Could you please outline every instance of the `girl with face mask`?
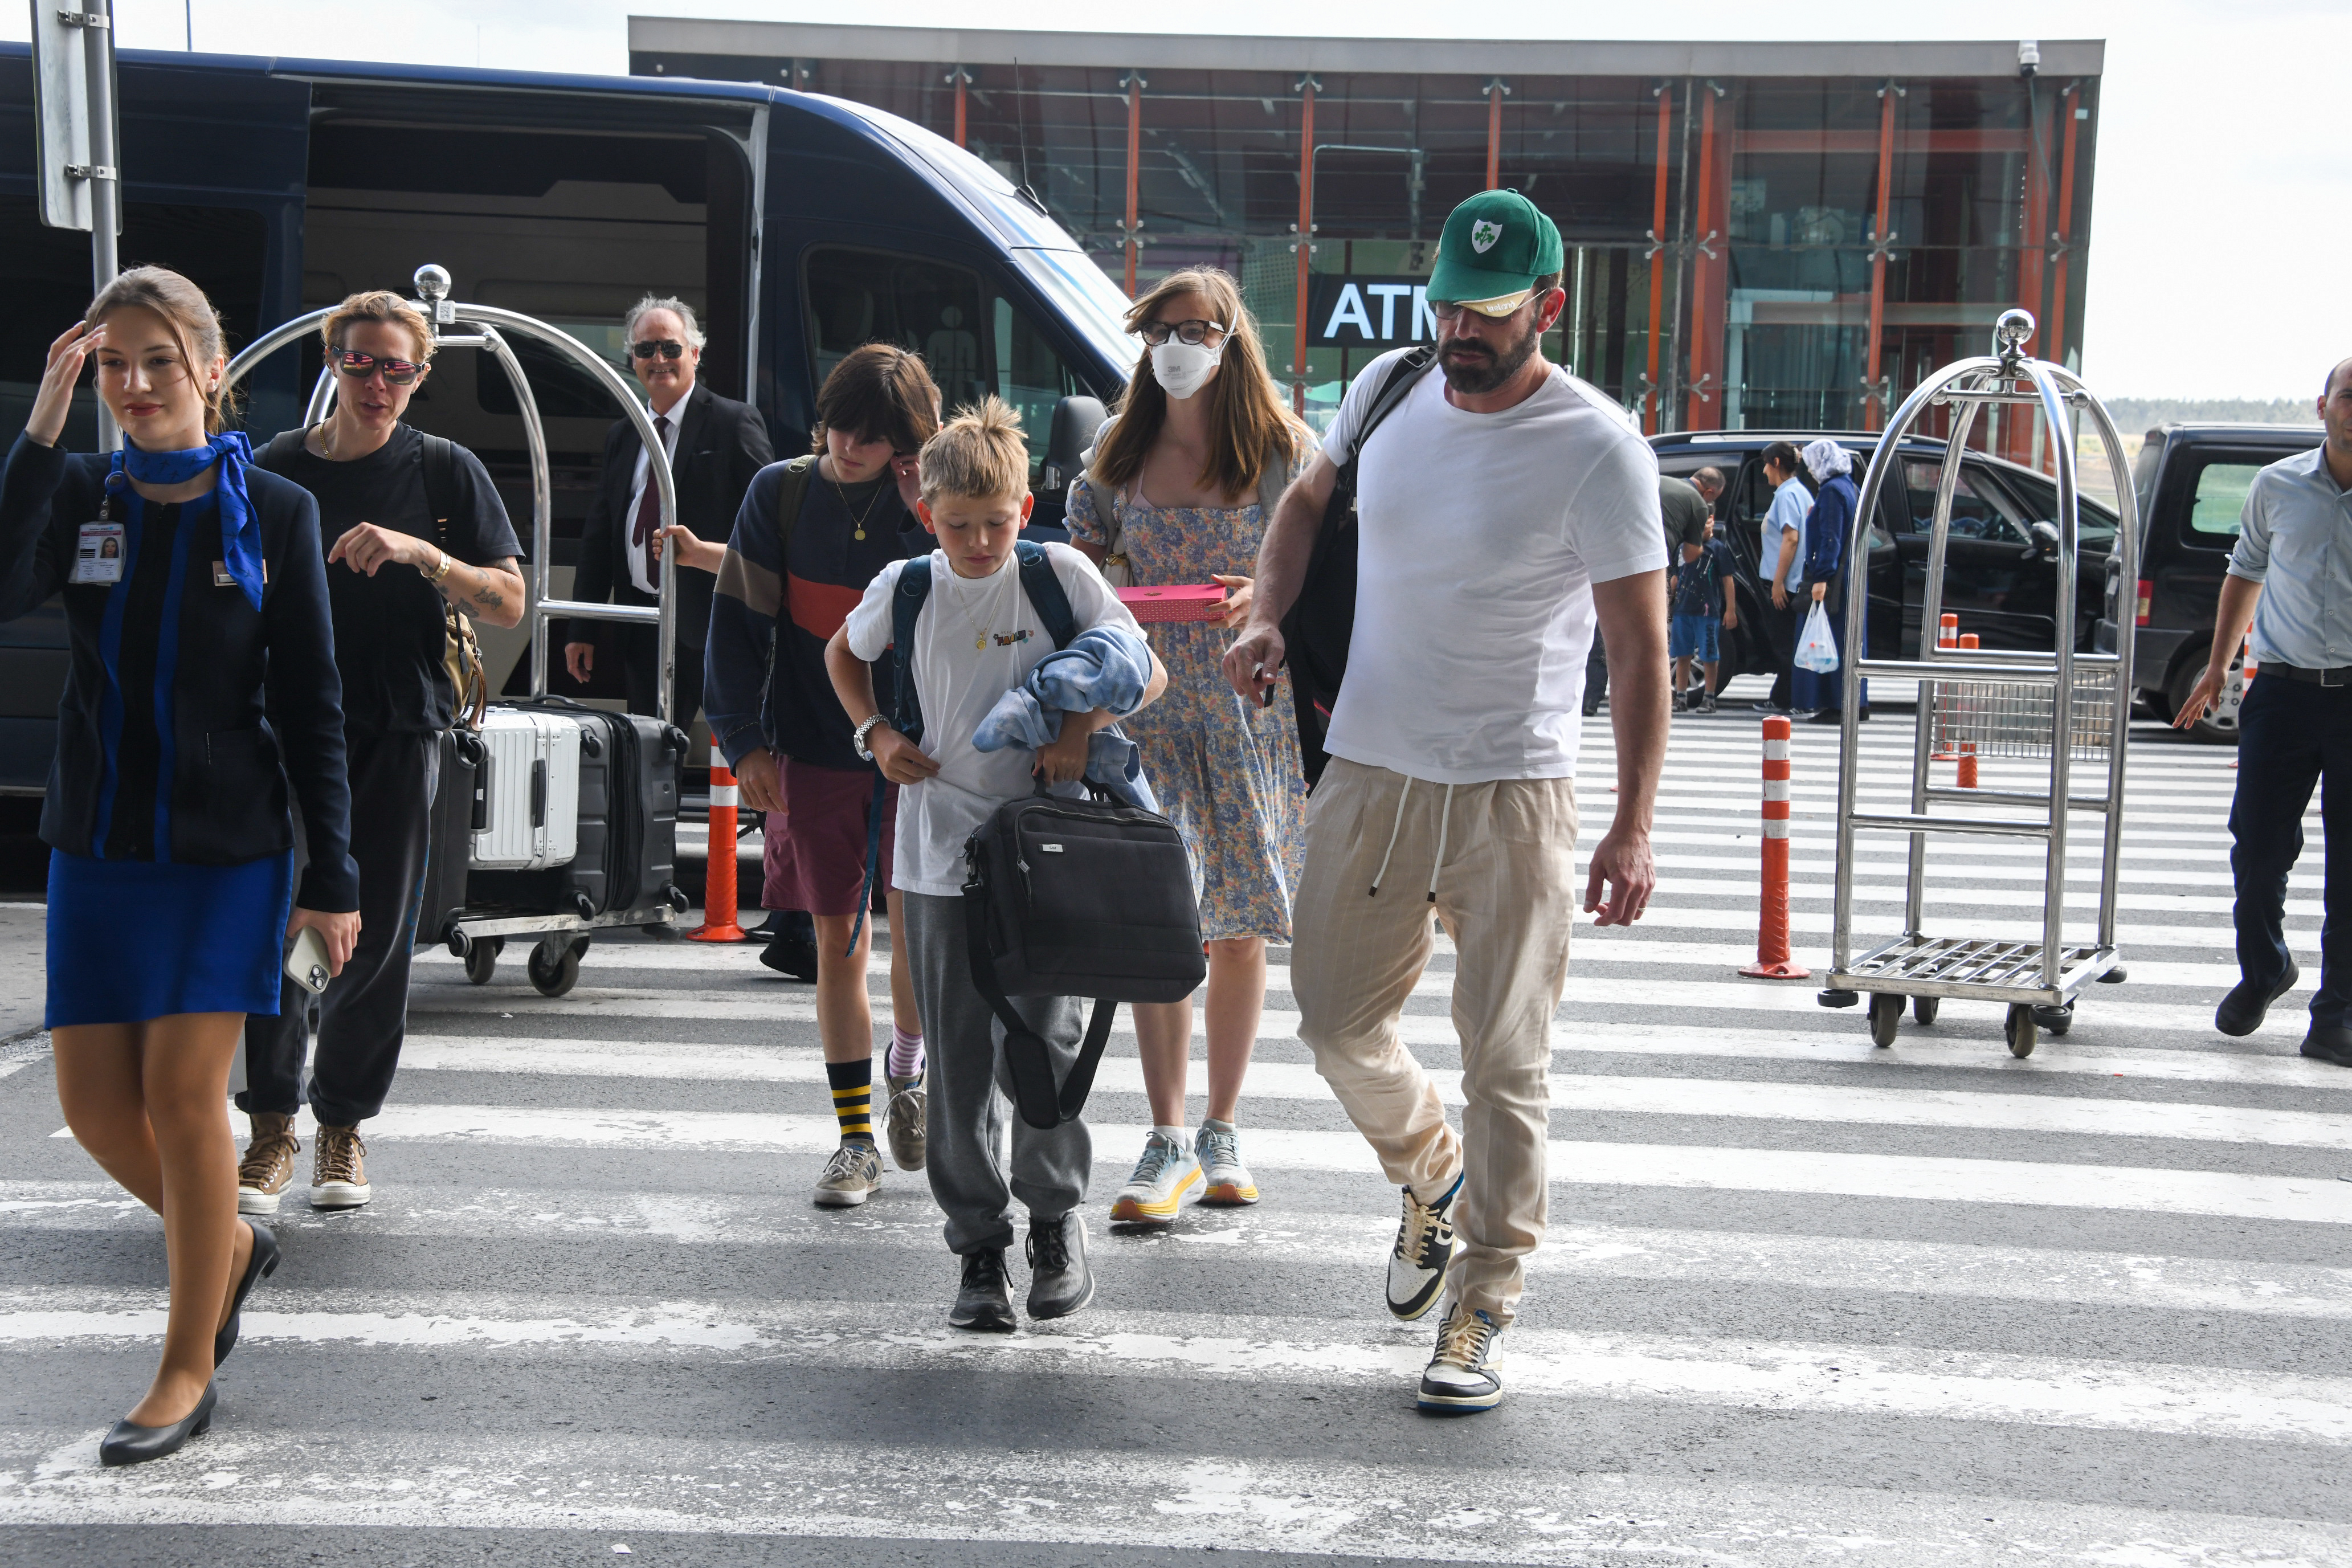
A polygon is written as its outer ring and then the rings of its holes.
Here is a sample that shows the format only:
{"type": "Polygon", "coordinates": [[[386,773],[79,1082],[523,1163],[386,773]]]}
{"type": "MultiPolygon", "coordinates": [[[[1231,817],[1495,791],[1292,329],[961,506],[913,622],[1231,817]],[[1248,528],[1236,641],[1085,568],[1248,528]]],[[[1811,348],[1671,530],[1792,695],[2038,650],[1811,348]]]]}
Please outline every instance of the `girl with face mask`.
{"type": "Polygon", "coordinates": [[[1067,518],[1072,542],[1120,581],[1144,585],[1218,583],[1229,592],[1223,622],[1151,625],[1146,628],[1171,677],[1165,697],[1127,724],[1162,808],[1184,835],[1201,879],[1202,931],[1208,946],[1206,1116],[1194,1133],[1187,1121],[1186,1088],[1192,1004],[1135,1005],[1139,1046],[1154,1125],[1133,1174],[1112,1205],[1113,1223],[1170,1225],[1190,1194],[1212,1205],[1252,1205],[1259,1193],[1241,1157],[1234,1117],[1266,990],[1266,942],[1289,942],[1291,893],[1302,865],[1306,792],[1286,680],[1266,709],[1240,703],[1220,672],[1224,633],[1247,614],[1254,564],[1275,499],[1313,455],[1313,439],[1268,375],[1262,344],[1232,277],[1213,268],[1175,271],[1134,303],[1127,323],[1144,346],[1125,399],[1098,436],[1086,473],[1071,485],[1067,518]]]}

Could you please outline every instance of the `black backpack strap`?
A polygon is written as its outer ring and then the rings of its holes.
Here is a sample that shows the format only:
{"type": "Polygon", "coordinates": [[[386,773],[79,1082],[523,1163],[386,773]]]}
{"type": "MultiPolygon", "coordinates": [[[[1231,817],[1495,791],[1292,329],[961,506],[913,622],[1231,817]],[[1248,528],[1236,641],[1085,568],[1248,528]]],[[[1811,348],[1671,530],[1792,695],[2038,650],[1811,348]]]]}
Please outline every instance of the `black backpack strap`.
{"type": "Polygon", "coordinates": [[[1077,637],[1075,614],[1066,590],[1054,569],[1045,544],[1021,540],[1015,543],[1016,560],[1023,590],[1056,649],[1066,648],[1077,637]]]}
{"type": "Polygon", "coordinates": [[[1437,350],[1433,343],[1412,348],[1396,362],[1375,394],[1366,414],[1362,428],[1356,433],[1347,466],[1352,471],[1359,461],[1365,441],[1436,362],[1437,350]]]}
{"type": "Polygon", "coordinates": [[[986,892],[978,883],[967,883],[963,893],[969,963],[974,986],[989,1005],[1004,1029],[1003,1054],[1007,1070],[1013,1080],[1016,1105],[1024,1122],[1038,1129],[1050,1129],[1076,1119],[1085,1107],[1117,1013],[1116,1001],[1096,999],[1087,1029],[1067,1078],[1056,1087],[1048,1047],[1013,1008],[996,979],[988,937],[986,892]]]}
{"type": "Polygon", "coordinates": [[[446,524],[456,507],[456,445],[446,438],[428,433],[421,433],[420,458],[427,503],[446,553],[446,524]]]}
{"type": "Polygon", "coordinates": [[[911,741],[919,741],[923,722],[911,676],[911,668],[916,624],[932,588],[931,560],[928,555],[907,560],[901,568],[893,599],[894,712],[890,720],[891,727],[911,741]]]}

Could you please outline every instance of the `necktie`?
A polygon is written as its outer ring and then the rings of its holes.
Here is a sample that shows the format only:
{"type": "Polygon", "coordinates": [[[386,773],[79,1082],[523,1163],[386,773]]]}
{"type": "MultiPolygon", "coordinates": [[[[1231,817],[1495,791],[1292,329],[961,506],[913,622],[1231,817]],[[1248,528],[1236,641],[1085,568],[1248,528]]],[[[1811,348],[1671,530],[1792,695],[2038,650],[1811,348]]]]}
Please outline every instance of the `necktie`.
{"type": "MultiPolygon", "coordinates": [[[[657,590],[661,583],[657,532],[660,521],[660,506],[658,488],[651,471],[652,455],[647,453],[648,467],[644,492],[635,518],[632,536],[633,543],[644,552],[646,580],[657,590]]],[[[653,424],[666,448],[668,422],[666,416],[656,416],[653,424]]]]}

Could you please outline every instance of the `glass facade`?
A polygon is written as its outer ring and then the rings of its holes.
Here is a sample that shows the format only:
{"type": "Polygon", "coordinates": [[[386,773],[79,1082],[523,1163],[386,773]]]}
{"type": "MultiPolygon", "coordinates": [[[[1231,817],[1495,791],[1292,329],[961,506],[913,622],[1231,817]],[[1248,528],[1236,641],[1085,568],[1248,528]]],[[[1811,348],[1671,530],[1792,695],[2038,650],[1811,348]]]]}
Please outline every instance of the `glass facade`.
{"type": "MultiPolygon", "coordinates": [[[[1490,184],[1521,190],[1561,226],[1570,302],[1546,350],[1634,412],[1648,429],[1874,428],[1934,365],[1986,350],[1997,314],[2022,305],[2042,324],[2034,353],[2078,363],[2099,83],[2096,72],[1952,76],[1937,45],[1877,47],[1918,54],[1921,74],[1779,75],[1809,47],[1778,47],[1770,74],[1528,75],[1511,68],[1536,47],[1444,45],[1449,56],[1490,47],[1493,74],[1014,63],[634,48],[633,71],[759,79],[855,100],[904,117],[960,142],[1036,195],[1108,275],[1128,286],[1195,262],[1234,272],[1268,342],[1270,362],[1310,416],[1328,416],[1349,379],[1374,355],[1432,331],[1422,292],[1445,213],[1490,184]],[[1297,250],[1303,208],[1311,248],[1303,273],[1297,250]]],[[[1111,57],[1166,58],[1145,40],[1026,34],[1111,57]]],[[[1353,50],[1412,62],[1412,43],[1361,42],[1353,50]]],[[[1735,64],[1763,46],[1717,51],[1735,64]]]]}

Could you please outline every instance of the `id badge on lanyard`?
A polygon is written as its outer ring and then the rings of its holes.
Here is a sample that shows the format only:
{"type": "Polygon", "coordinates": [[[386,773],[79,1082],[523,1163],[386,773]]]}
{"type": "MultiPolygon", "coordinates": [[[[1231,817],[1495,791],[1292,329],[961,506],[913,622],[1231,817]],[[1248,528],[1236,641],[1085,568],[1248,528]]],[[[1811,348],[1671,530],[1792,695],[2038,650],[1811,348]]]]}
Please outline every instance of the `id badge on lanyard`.
{"type": "Polygon", "coordinates": [[[113,499],[110,493],[100,507],[99,520],[79,526],[76,551],[69,582],[80,585],[112,585],[122,580],[127,541],[124,525],[112,521],[113,499]]]}

